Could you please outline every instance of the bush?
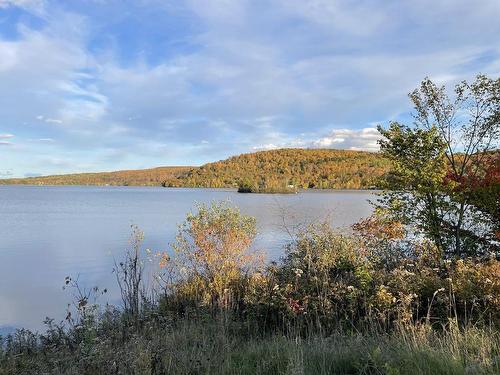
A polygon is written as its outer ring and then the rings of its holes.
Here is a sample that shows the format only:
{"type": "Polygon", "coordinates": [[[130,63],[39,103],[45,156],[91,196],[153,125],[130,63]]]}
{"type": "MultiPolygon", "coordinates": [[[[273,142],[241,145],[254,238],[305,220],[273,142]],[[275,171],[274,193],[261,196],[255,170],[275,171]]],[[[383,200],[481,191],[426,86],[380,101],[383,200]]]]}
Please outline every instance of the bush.
{"type": "Polygon", "coordinates": [[[431,241],[403,236],[397,225],[388,228],[389,224],[372,217],[367,225],[363,225],[364,231],[348,235],[337,231],[324,224],[309,227],[303,232],[287,247],[285,256],[279,264],[273,264],[253,278],[245,300],[247,313],[263,323],[266,329],[269,324],[275,327],[294,328],[302,332],[317,331],[327,332],[335,329],[376,330],[388,331],[396,327],[425,324],[440,327],[455,324],[467,325],[472,322],[486,326],[500,323],[499,306],[500,297],[499,278],[500,263],[496,260],[468,259],[444,260],[440,251],[431,241]]]}
{"type": "Polygon", "coordinates": [[[259,264],[261,259],[258,254],[250,248],[256,234],[256,226],[254,218],[242,215],[237,208],[231,207],[225,202],[214,202],[208,206],[201,204],[197,206],[197,212],[189,214],[185,222],[179,226],[179,230],[174,247],[175,255],[167,260],[169,278],[173,282],[165,288],[167,293],[163,302],[165,307],[170,303],[180,303],[183,298],[186,306],[206,306],[213,310],[238,310],[249,278],[259,264]]]}

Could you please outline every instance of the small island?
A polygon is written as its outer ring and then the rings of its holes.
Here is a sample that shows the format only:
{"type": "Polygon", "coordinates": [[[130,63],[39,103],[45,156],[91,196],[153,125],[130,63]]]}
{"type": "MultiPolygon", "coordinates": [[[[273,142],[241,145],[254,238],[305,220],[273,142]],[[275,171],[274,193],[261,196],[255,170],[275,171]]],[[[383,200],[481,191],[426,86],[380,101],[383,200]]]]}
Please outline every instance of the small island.
{"type": "Polygon", "coordinates": [[[298,190],[295,186],[290,184],[284,185],[271,186],[263,185],[253,184],[249,182],[243,182],[238,185],[237,193],[256,193],[279,194],[297,194],[298,190]]]}

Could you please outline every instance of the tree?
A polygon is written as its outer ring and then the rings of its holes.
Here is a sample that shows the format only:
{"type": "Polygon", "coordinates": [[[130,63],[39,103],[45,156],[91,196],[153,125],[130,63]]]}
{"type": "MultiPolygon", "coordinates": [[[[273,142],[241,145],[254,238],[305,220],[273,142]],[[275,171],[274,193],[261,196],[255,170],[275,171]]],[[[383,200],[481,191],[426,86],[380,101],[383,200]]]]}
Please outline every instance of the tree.
{"type": "Polygon", "coordinates": [[[387,186],[390,190],[386,191],[380,204],[391,213],[394,219],[408,225],[412,225],[434,241],[441,250],[447,249],[446,239],[443,235],[444,216],[448,207],[445,193],[442,189],[443,185],[443,180],[446,175],[445,145],[440,137],[436,128],[415,130],[395,122],[394,121],[386,131],[379,126],[379,132],[385,137],[380,142],[381,152],[393,162],[393,169],[388,179],[387,186]]]}
{"type": "Polygon", "coordinates": [[[500,153],[494,151],[499,146],[500,128],[500,79],[494,80],[479,74],[472,84],[464,81],[455,86],[453,98],[449,97],[444,86],[438,87],[428,77],[409,95],[415,108],[413,129],[393,122],[388,130],[378,127],[384,138],[380,143],[382,153],[392,160],[395,167],[393,179],[387,186],[395,191],[386,193],[381,205],[408,221],[417,225],[444,251],[450,254],[459,255],[494,249],[497,245],[491,235],[496,225],[494,216],[487,213],[478,203],[477,190],[488,178],[488,172],[497,162],[500,153]]]}

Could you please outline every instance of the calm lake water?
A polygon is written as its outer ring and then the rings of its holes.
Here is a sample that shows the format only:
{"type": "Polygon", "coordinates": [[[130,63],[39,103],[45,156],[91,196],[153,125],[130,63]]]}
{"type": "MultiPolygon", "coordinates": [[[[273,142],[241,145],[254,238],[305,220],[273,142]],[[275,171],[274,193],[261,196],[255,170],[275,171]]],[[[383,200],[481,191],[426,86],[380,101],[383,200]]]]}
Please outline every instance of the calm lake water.
{"type": "Polygon", "coordinates": [[[292,232],[297,226],[320,220],[328,220],[335,226],[346,227],[371,213],[372,209],[367,199],[374,199],[374,192],[364,191],[310,191],[290,195],[240,194],[232,190],[216,189],[174,189],[139,187],[77,187],[0,186],[0,335],[15,326],[41,330],[43,321],[46,316],[62,319],[67,304],[71,299],[70,293],[62,290],[65,276],[79,277],[81,284],[89,286],[97,285],[110,290],[107,297],[113,302],[119,301],[112,271],[114,257],[119,258],[128,245],[131,224],[138,225],[145,234],[144,248],[155,250],[167,250],[174,239],[177,227],[197,202],[209,202],[213,200],[227,200],[240,208],[243,213],[257,218],[258,234],[255,247],[266,251],[268,259],[277,259],[282,253],[283,246],[290,238],[284,225],[292,232]]]}

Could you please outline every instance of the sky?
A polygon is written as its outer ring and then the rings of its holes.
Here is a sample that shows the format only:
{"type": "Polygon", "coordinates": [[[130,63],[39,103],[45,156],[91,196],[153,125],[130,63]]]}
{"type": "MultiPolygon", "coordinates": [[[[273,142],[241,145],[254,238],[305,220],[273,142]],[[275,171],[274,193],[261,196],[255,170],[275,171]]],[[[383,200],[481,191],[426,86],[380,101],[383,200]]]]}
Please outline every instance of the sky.
{"type": "Polygon", "coordinates": [[[481,73],[497,78],[500,74],[500,0],[422,0],[418,1],[382,0],[273,0],[79,0],[63,1],[39,0],[0,0],[0,178],[80,172],[143,168],[166,165],[199,165],[245,152],[282,147],[315,147],[377,151],[378,134],[375,127],[395,120],[410,124],[412,107],[407,96],[426,76],[448,87],[481,73]]]}

